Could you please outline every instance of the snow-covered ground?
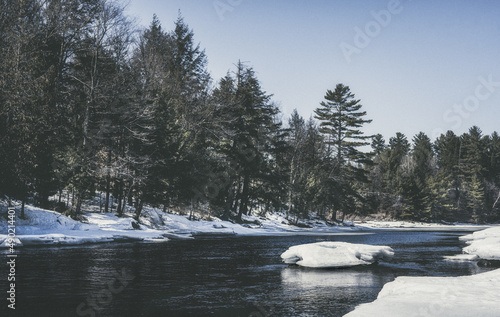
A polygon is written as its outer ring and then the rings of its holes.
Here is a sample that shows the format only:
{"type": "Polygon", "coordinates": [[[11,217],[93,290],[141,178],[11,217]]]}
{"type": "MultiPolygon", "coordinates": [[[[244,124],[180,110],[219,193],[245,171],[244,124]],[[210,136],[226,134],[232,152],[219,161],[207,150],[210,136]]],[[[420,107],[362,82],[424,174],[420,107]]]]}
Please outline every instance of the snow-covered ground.
{"type": "Polygon", "coordinates": [[[494,227],[479,231],[459,238],[465,242],[469,245],[463,249],[464,253],[469,255],[476,256],[482,259],[489,260],[500,260],[500,227],[494,227]]]}
{"type": "Polygon", "coordinates": [[[480,225],[461,223],[453,223],[449,224],[441,223],[430,223],[407,221],[355,221],[354,223],[357,227],[373,229],[395,230],[399,230],[399,229],[407,231],[415,230],[422,231],[447,231],[451,230],[456,231],[469,231],[480,230],[490,227],[487,225],[480,225]]]}
{"type": "MultiPolygon", "coordinates": [[[[291,225],[283,215],[273,214],[266,217],[250,216],[243,217],[247,224],[242,225],[218,219],[189,221],[188,216],[165,213],[158,209],[146,206],[138,224],[132,218],[132,210],[128,210],[122,218],[110,213],[86,212],[87,224],[73,220],[57,212],[38,208],[27,205],[25,211],[26,219],[15,218],[16,244],[21,245],[66,245],[120,241],[166,242],[170,239],[189,239],[197,235],[285,235],[366,234],[374,230],[441,230],[446,231],[469,230],[478,230],[485,226],[430,224],[407,222],[379,222],[371,221],[342,226],[332,226],[319,219],[303,220],[301,228],[291,225]]],[[[500,285],[500,269],[472,276],[456,277],[399,277],[393,282],[386,284],[375,302],[358,306],[349,316],[498,316],[500,285]]],[[[293,246],[281,256],[288,262],[310,267],[333,267],[369,264],[379,260],[390,259],[393,254],[391,247],[379,246],[353,245],[334,242],[321,242],[316,244],[293,246]]],[[[468,244],[464,249],[464,253],[447,259],[462,261],[476,261],[480,259],[500,260],[500,225],[461,237],[468,244]]],[[[0,201],[0,247],[6,247],[8,228],[6,205],[0,201]]]]}
{"type": "MultiPolygon", "coordinates": [[[[500,316],[499,310],[500,304],[500,268],[492,271],[471,276],[451,277],[399,277],[394,281],[385,285],[374,302],[360,305],[352,312],[344,317],[369,316],[432,316],[441,317],[480,316],[484,317],[493,316],[500,316]]],[[[463,250],[463,254],[444,257],[446,260],[459,261],[500,260],[500,227],[497,226],[463,236],[459,238],[469,244],[463,250]]]]}
{"type": "MultiPolygon", "coordinates": [[[[16,216],[15,227],[16,238],[19,239],[22,245],[69,245],[130,240],[141,240],[158,241],[165,240],[161,231],[148,228],[145,226],[141,226],[141,230],[134,230],[132,226],[132,218],[119,218],[111,214],[89,214],[89,223],[85,224],[74,220],[54,211],[46,210],[30,206],[26,206],[25,211],[25,220],[16,216]]],[[[0,240],[1,246],[5,247],[7,235],[2,233],[7,233],[8,222],[3,218],[0,222],[0,240]]]]}
{"type": "MultiPolygon", "coordinates": [[[[118,217],[112,213],[86,212],[87,223],[78,222],[55,211],[41,209],[27,205],[25,209],[25,219],[20,219],[18,210],[15,225],[15,231],[18,245],[74,245],[78,244],[133,240],[155,242],[167,241],[169,239],[185,239],[200,235],[283,235],[306,234],[316,235],[348,233],[363,234],[360,228],[348,226],[332,226],[321,220],[310,220],[303,222],[308,228],[301,228],[289,224],[283,215],[274,214],[264,218],[256,216],[244,216],[244,220],[248,223],[243,225],[225,221],[212,217],[211,221],[205,220],[189,221],[188,216],[165,213],[158,209],[145,206],[138,224],[132,218],[133,210],[127,211],[124,217],[118,217]]],[[[8,230],[7,213],[7,208],[5,204],[0,206],[3,211],[0,215],[0,247],[6,247],[8,230]]],[[[87,210],[99,209],[90,205],[87,210]]]]}
{"type": "Polygon", "coordinates": [[[318,242],[316,243],[304,244],[291,247],[280,256],[284,262],[290,264],[296,264],[303,267],[320,268],[350,267],[355,266],[372,264],[380,260],[387,261],[392,259],[394,252],[389,246],[379,246],[360,244],[355,244],[343,242],[318,242]]]}
{"type": "MultiPolygon", "coordinates": [[[[283,214],[269,214],[265,217],[255,216],[243,216],[244,224],[238,224],[211,217],[210,221],[206,220],[189,221],[188,216],[169,213],[164,213],[161,209],[145,206],[138,224],[131,218],[135,209],[131,207],[126,210],[124,217],[118,217],[112,213],[99,213],[99,201],[88,201],[85,207],[85,213],[88,223],[84,223],[73,220],[55,211],[46,210],[27,205],[25,209],[26,219],[16,218],[16,236],[24,245],[47,245],[78,244],[132,240],[157,242],[203,235],[329,235],[342,234],[368,234],[371,230],[382,229],[409,230],[427,228],[434,230],[459,230],[463,228],[471,229],[471,225],[465,226],[403,222],[390,223],[384,222],[345,223],[344,225],[333,226],[320,219],[300,220],[301,227],[292,225],[283,214]]],[[[7,207],[5,202],[0,202],[0,244],[4,244],[7,237],[7,207]]]]}
{"type": "Polygon", "coordinates": [[[422,317],[434,316],[439,317],[468,317],[472,316],[491,317],[499,317],[500,297],[500,269],[471,276],[451,277],[397,277],[396,280],[385,285],[374,302],[360,305],[352,312],[343,317],[389,316],[422,317]]]}

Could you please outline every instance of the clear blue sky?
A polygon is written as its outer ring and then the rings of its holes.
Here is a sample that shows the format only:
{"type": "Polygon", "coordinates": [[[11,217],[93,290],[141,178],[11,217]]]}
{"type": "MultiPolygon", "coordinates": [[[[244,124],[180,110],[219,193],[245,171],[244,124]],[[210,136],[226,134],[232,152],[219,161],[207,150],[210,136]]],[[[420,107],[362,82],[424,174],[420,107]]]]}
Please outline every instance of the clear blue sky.
{"type": "Polygon", "coordinates": [[[240,59],[254,68],[266,92],[274,95],[273,100],[279,104],[286,120],[295,107],[307,120],[323,99],[327,89],[333,89],[338,82],[348,85],[362,104],[372,122],[363,129],[366,134],[382,133],[387,140],[397,132],[403,132],[410,139],[421,130],[433,139],[441,132],[452,130],[459,135],[477,124],[486,135],[500,129],[500,1],[471,0],[441,1],[419,0],[373,0],[367,1],[327,0],[131,0],[127,10],[128,14],[137,18],[137,24],[148,27],[155,12],[158,16],[164,29],[171,30],[180,8],[186,23],[193,29],[196,41],[205,49],[209,63],[208,68],[216,82],[240,59]]]}

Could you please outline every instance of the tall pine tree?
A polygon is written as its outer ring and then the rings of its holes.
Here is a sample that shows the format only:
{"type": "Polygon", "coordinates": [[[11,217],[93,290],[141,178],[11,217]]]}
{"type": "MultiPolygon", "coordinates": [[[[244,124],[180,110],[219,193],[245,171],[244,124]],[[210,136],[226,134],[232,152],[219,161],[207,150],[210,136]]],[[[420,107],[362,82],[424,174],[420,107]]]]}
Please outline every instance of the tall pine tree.
{"type": "Polygon", "coordinates": [[[365,136],[360,129],[364,124],[372,122],[365,118],[366,112],[361,110],[362,106],[351,91],[349,87],[339,83],[333,91],[328,89],[320,107],[315,110],[315,118],[320,121],[320,132],[324,135],[327,148],[327,159],[324,163],[328,172],[326,182],[330,186],[325,186],[325,190],[330,187],[330,195],[336,197],[332,212],[341,211],[343,216],[354,211],[356,207],[355,203],[362,197],[356,188],[356,182],[367,182],[366,172],[362,165],[367,162],[367,156],[358,149],[369,144],[368,140],[371,136],[365,136]]]}

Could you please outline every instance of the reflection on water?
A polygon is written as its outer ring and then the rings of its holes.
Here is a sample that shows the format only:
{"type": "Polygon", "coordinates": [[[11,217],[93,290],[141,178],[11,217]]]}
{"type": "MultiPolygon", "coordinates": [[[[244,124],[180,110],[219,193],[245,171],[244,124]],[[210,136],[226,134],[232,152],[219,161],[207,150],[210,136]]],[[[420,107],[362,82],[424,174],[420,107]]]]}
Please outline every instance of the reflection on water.
{"type": "Polygon", "coordinates": [[[361,271],[354,269],[339,269],[325,270],[304,269],[297,267],[286,267],[281,272],[282,284],[285,290],[300,290],[300,292],[317,291],[317,290],[322,291],[325,289],[349,287],[371,287],[385,282],[386,281],[381,281],[380,276],[372,273],[369,268],[367,271],[361,271]]]}
{"type": "MultiPolygon", "coordinates": [[[[487,270],[470,263],[444,261],[442,256],[460,253],[463,245],[457,238],[459,234],[424,232],[380,232],[370,235],[301,236],[279,237],[248,237],[178,241],[173,241],[163,244],[112,244],[74,247],[28,248],[20,249],[17,266],[17,316],[78,316],[77,308],[82,302],[88,304],[85,308],[91,307],[91,300],[111,293],[109,283],[117,279],[116,274],[124,270],[133,277],[120,292],[112,292],[94,312],[98,316],[260,316],[342,316],[360,303],[373,301],[384,284],[401,275],[452,276],[471,274],[487,270]],[[391,246],[395,251],[393,262],[346,269],[306,269],[281,263],[280,254],[293,245],[320,241],[340,241],[391,246]]],[[[6,266],[1,266],[0,271],[1,276],[7,276],[6,266]]],[[[0,310],[1,317],[5,315],[6,304],[0,310]]]]}

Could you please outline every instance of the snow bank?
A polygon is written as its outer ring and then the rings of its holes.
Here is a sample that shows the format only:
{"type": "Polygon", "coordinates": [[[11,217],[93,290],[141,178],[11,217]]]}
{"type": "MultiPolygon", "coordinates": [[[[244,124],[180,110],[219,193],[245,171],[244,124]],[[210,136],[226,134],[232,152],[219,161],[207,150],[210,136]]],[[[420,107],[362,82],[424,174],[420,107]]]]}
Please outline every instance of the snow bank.
{"type": "Polygon", "coordinates": [[[354,244],[343,242],[317,242],[319,243],[304,244],[291,247],[280,256],[284,262],[290,264],[295,264],[306,267],[319,268],[348,267],[360,265],[368,265],[381,260],[391,260],[394,254],[392,248],[385,246],[379,246],[358,244],[354,244]]]}
{"type": "Polygon", "coordinates": [[[500,300],[498,296],[500,292],[500,269],[472,276],[450,277],[399,277],[394,281],[385,285],[374,302],[360,305],[355,310],[343,317],[370,316],[403,316],[426,317],[430,316],[443,317],[462,317],[477,316],[488,317],[499,316],[500,300]]]}
{"type": "Polygon", "coordinates": [[[407,221],[379,221],[371,220],[369,221],[355,221],[354,223],[357,227],[361,228],[372,229],[395,230],[422,231],[466,231],[481,230],[487,228],[488,226],[477,225],[473,224],[457,223],[451,223],[447,224],[441,223],[430,223],[407,221]]]}
{"type": "Polygon", "coordinates": [[[229,236],[234,234],[241,235],[250,235],[254,236],[263,235],[267,236],[274,235],[289,235],[294,234],[309,235],[323,235],[344,233],[349,234],[366,234],[356,227],[336,226],[328,225],[325,221],[317,220],[304,221],[311,228],[301,228],[296,226],[290,225],[289,221],[281,214],[270,214],[266,217],[242,215],[242,219],[247,223],[242,225],[228,221],[224,221],[216,217],[211,216],[211,220],[200,220],[190,221],[187,216],[167,213],[155,208],[149,207],[144,207],[141,219],[141,223],[153,228],[166,231],[173,234],[191,234],[196,236],[213,235],[229,236]]]}
{"type": "MultiPolygon", "coordinates": [[[[90,243],[99,243],[117,241],[167,241],[168,239],[164,236],[162,231],[151,229],[144,226],[138,226],[143,230],[134,230],[132,224],[133,220],[127,217],[123,218],[119,218],[112,214],[99,214],[93,213],[87,214],[88,224],[81,223],[54,211],[46,210],[30,206],[25,206],[25,220],[16,216],[15,228],[16,232],[16,246],[29,245],[76,245],[90,243]]],[[[7,234],[0,234],[0,248],[7,248],[7,234]]],[[[0,219],[0,233],[8,233],[7,229],[8,223],[0,219]]]]}
{"type": "MultiPolygon", "coordinates": [[[[43,234],[51,231],[54,232],[59,232],[60,229],[71,231],[80,230],[84,231],[93,229],[97,229],[97,227],[81,223],[54,211],[39,208],[27,205],[25,208],[25,219],[19,218],[19,213],[18,211],[15,223],[16,235],[30,235],[43,234]]],[[[7,232],[7,222],[0,220],[0,233],[7,232]]]]}
{"type": "Polygon", "coordinates": [[[464,241],[469,245],[463,249],[464,253],[471,255],[475,255],[482,259],[489,260],[500,260],[500,227],[493,227],[480,231],[470,234],[459,238],[464,241]]]}
{"type": "MultiPolygon", "coordinates": [[[[127,209],[123,217],[118,217],[112,213],[98,213],[99,208],[93,205],[86,206],[86,210],[95,210],[84,214],[89,223],[81,223],[54,211],[41,209],[28,205],[25,208],[25,219],[20,219],[18,211],[16,219],[16,236],[19,240],[17,245],[72,245],[118,241],[138,241],[161,242],[170,239],[188,239],[194,236],[201,236],[258,235],[327,234],[361,233],[358,228],[335,226],[328,226],[325,221],[311,220],[311,228],[300,228],[292,225],[281,215],[275,214],[265,218],[254,216],[243,216],[244,220],[249,223],[243,225],[221,220],[214,217],[210,220],[202,220],[190,221],[187,216],[165,213],[159,209],[148,206],[144,207],[139,223],[132,219],[133,209],[127,209]]],[[[6,248],[7,231],[8,225],[5,217],[0,216],[0,248],[6,248]]]]}

